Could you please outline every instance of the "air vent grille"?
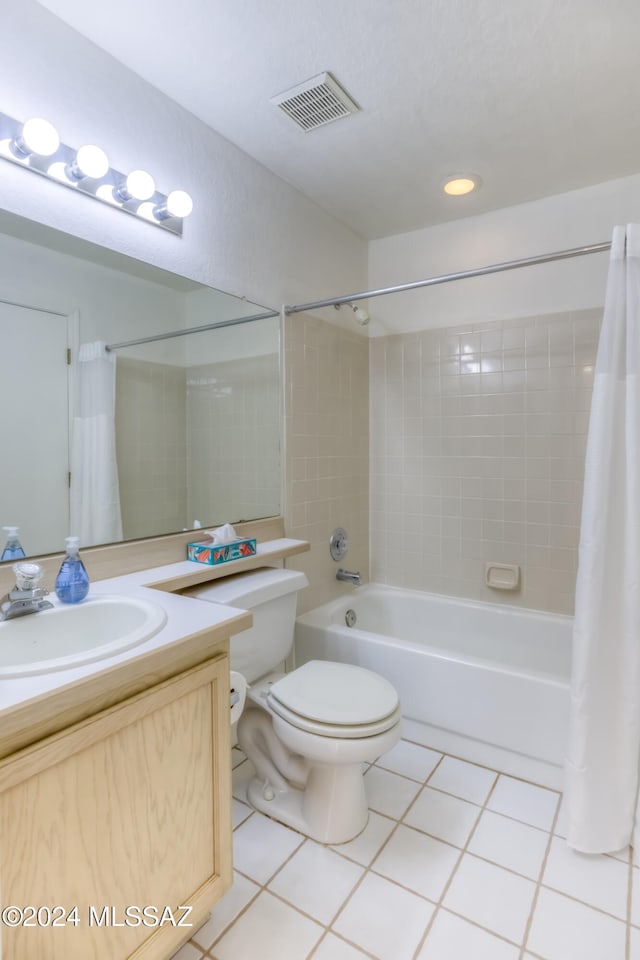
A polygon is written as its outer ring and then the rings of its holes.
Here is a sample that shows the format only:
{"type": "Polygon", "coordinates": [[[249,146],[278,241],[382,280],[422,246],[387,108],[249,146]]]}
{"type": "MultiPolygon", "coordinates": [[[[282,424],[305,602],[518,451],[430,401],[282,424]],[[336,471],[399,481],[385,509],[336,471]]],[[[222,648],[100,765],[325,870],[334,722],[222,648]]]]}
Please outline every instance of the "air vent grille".
{"type": "Polygon", "coordinates": [[[274,97],[270,101],[281,109],[304,131],[308,131],[354,113],[360,109],[330,73],[323,73],[306,81],[299,85],[274,97]]]}

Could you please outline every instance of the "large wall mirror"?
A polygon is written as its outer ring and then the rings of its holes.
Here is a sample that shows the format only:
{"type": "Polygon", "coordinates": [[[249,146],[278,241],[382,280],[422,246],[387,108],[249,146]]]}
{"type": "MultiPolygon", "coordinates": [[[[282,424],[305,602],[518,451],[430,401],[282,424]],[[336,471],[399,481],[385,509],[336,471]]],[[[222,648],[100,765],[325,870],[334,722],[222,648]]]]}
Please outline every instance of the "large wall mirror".
{"type": "Polygon", "coordinates": [[[278,315],[160,339],[164,335],[271,312],[265,308],[5,213],[0,213],[0,391],[2,468],[0,472],[0,526],[17,526],[27,556],[60,551],[68,534],[80,535],[82,546],[147,537],[198,527],[276,515],[281,511],[281,420],[280,323],[278,315]],[[107,350],[102,348],[143,339],[148,342],[107,350]]]}

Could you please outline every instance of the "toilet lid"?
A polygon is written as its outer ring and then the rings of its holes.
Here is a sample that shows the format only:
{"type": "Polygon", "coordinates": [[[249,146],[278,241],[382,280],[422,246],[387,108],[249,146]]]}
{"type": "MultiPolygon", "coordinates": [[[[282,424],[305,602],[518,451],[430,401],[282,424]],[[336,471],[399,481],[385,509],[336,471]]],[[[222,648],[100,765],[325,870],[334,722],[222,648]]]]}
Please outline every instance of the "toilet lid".
{"type": "Polygon", "coordinates": [[[399,702],[396,690],[386,679],[371,671],[355,665],[325,661],[310,661],[283,677],[271,686],[268,699],[274,711],[303,729],[318,730],[329,725],[337,732],[329,735],[340,735],[340,728],[354,728],[351,736],[370,736],[392,726],[399,717],[399,702]]]}

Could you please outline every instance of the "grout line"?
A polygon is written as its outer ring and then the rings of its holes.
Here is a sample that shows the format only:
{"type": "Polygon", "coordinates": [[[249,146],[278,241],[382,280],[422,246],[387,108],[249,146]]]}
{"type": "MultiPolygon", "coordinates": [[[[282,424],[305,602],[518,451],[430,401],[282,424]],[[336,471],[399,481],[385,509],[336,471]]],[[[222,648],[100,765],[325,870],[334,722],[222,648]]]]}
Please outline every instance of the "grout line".
{"type": "Polygon", "coordinates": [[[562,797],[560,794],[556,807],[556,810],[554,815],[549,833],[549,837],[544,857],[540,869],[523,937],[519,956],[519,960],[524,960],[525,952],[533,921],[534,914],[537,907],[542,881],[550,853],[554,837],[554,829],[558,821],[562,797]]]}
{"type": "Polygon", "coordinates": [[[413,960],[417,959],[431,930],[437,916],[440,910],[443,906],[444,900],[468,848],[470,842],[474,835],[483,813],[494,791],[500,776],[497,771],[490,771],[495,774],[493,783],[487,794],[484,804],[479,809],[477,817],[469,833],[466,841],[464,845],[460,850],[458,858],[442,890],[434,912],[421,940],[418,944],[413,956],[413,960]]]}

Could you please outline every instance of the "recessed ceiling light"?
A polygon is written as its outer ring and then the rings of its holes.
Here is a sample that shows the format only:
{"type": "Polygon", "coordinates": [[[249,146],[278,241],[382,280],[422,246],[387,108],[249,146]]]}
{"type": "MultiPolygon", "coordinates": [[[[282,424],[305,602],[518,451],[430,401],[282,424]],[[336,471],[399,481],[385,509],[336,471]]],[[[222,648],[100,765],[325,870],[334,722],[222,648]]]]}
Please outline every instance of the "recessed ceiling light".
{"type": "Polygon", "coordinates": [[[478,176],[470,174],[458,174],[446,178],[442,185],[443,190],[447,195],[454,196],[461,196],[469,193],[478,188],[481,182],[478,176]]]}

